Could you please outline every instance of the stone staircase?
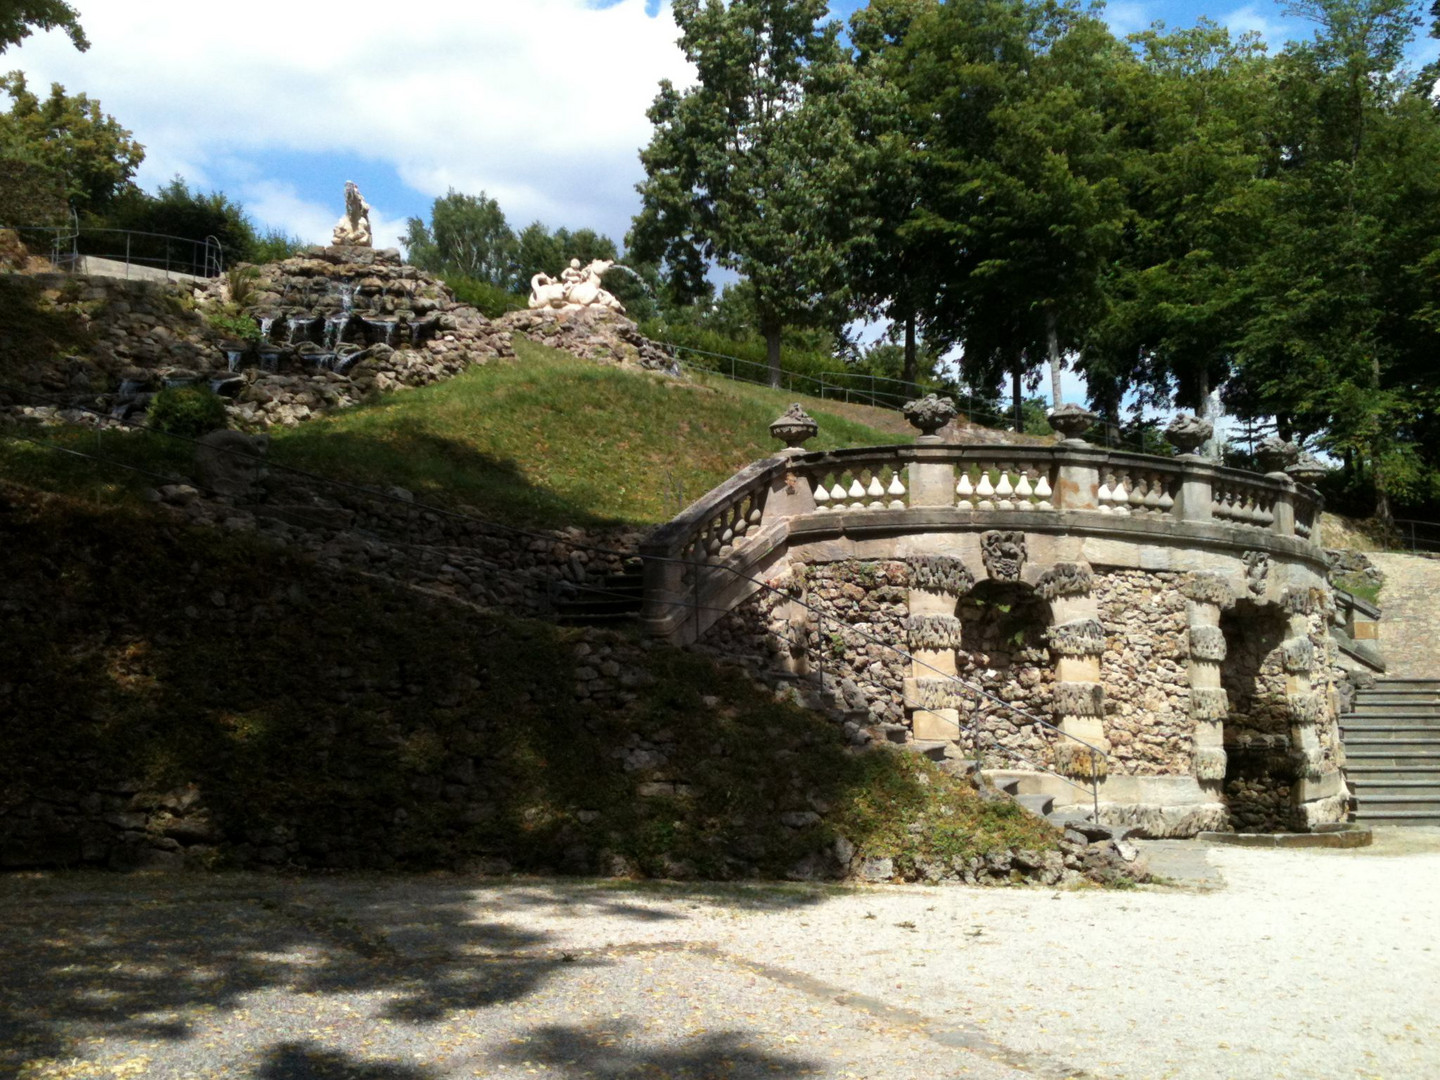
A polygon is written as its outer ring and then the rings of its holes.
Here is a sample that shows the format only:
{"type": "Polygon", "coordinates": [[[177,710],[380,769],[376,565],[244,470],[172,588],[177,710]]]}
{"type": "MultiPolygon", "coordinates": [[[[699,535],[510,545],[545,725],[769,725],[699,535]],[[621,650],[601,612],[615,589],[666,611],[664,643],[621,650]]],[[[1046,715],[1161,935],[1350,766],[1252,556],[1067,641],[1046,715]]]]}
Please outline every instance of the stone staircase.
{"type": "Polygon", "coordinates": [[[562,625],[610,626],[635,620],[641,611],[644,595],[643,566],[627,565],[623,573],[606,575],[599,583],[576,586],[571,594],[557,599],[555,603],[556,620],[562,625]]]}
{"type": "Polygon", "coordinates": [[[1346,773],[1356,801],[1355,820],[1362,823],[1396,825],[1440,825],[1440,679],[1391,678],[1357,694],[1354,711],[1341,717],[1343,740],[1348,761],[1346,773]]]}

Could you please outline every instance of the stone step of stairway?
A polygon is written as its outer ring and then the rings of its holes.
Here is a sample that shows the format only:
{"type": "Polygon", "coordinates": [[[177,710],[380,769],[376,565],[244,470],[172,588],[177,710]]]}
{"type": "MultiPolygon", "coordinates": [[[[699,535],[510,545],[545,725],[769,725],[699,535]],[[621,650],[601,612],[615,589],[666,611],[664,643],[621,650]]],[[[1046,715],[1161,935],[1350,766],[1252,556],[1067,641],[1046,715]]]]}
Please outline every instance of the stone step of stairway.
{"type": "Polygon", "coordinates": [[[1440,816],[1440,798],[1427,798],[1410,795],[1368,795],[1364,797],[1357,797],[1357,812],[1374,813],[1422,813],[1440,816]]]}
{"type": "Polygon", "coordinates": [[[1339,719],[1341,727],[1350,730],[1367,729],[1377,727],[1403,727],[1440,730],[1440,715],[1430,715],[1398,712],[1383,714],[1343,714],[1339,719]]]}
{"type": "Polygon", "coordinates": [[[1367,743],[1399,741],[1423,744],[1440,744],[1440,727],[1432,727],[1425,725],[1412,725],[1376,724],[1352,728],[1342,723],[1342,728],[1346,733],[1346,744],[1362,745],[1367,743]]]}
{"type": "Polygon", "coordinates": [[[1440,781],[1420,780],[1399,780],[1387,778],[1372,778],[1363,779],[1350,776],[1350,787],[1358,799],[1368,802],[1378,797],[1413,798],[1433,802],[1440,802],[1440,781]]]}
{"type": "Polygon", "coordinates": [[[1433,811],[1368,811],[1357,808],[1353,819],[1358,822],[1402,826],[1433,826],[1440,825],[1440,807],[1433,811]]]}

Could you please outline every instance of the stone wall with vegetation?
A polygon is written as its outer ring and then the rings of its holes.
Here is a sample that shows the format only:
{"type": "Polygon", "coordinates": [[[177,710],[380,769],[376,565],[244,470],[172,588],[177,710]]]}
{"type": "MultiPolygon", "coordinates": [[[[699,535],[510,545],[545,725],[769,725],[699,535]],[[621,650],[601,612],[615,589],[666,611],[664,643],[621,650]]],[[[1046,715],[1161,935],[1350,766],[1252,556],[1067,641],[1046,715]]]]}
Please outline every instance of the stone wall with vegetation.
{"type": "Polygon", "coordinates": [[[966,781],[917,756],[854,748],[836,719],[796,706],[787,692],[759,691],[745,671],[644,639],[513,618],[280,548],[242,530],[202,529],[143,510],[97,509],[7,486],[0,490],[0,541],[11,555],[0,613],[0,636],[24,662],[0,682],[0,866],[454,868],[691,876],[1057,882],[1108,873],[1113,853],[1071,843],[1009,802],[982,798],[966,781]]]}

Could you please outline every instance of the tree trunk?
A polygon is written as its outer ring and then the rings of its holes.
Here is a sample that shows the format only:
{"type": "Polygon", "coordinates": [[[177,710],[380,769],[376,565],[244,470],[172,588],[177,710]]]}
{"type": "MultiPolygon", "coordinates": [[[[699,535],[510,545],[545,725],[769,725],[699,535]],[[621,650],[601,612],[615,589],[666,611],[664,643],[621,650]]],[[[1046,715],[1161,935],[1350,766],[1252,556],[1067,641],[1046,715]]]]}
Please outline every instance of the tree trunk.
{"type": "Polygon", "coordinates": [[[1046,319],[1048,358],[1051,378],[1052,408],[1057,408],[1063,403],[1061,381],[1063,366],[1059,345],[1057,323],[1053,309],[1047,308],[1046,319]]]}
{"type": "Polygon", "coordinates": [[[777,324],[772,325],[768,324],[761,328],[766,342],[767,358],[769,374],[769,385],[778,390],[781,386],[781,327],[777,324]]]}
{"type": "Polygon", "coordinates": [[[1023,367],[1018,357],[1012,369],[1012,395],[1014,419],[1014,430],[1019,433],[1023,432],[1022,385],[1023,367]]]}
{"type": "Polygon", "coordinates": [[[902,380],[911,390],[915,390],[917,374],[917,355],[916,322],[914,312],[906,313],[904,321],[905,329],[905,338],[902,374],[902,380]]]}

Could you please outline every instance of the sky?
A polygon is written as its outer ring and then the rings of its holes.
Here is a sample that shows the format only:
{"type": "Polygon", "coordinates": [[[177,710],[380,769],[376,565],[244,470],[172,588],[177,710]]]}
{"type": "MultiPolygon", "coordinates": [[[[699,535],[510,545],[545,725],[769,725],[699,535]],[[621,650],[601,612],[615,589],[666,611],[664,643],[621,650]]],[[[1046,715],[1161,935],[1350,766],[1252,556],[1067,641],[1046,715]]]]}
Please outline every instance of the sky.
{"type": "MultiPolygon", "coordinates": [[[[644,176],[637,156],[652,132],[645,114],[662,78],[685,86],[693,75],[675,43],[678,34],[667,0],[427,0],[414,8],[352,0],[250,0],[238,5],[184,0],[72,0],[92,45],[78,53],[59,32],[37,34],[0,56],[0,70],[22,69],[35,91],[60,81],[70,93],[86,92],[134,134],[147,153],[136,180],[150,191],[177,175],[205,190],[219,190],[241,205],[262,229],[277,229],[308,242],[326,242],[342,210],[344,181],[356,180],[370,205],[377,244],[396,247],[410,216],[426,218],[433,200],[450,189],[495,197],[515,229],[539,219],[552,228],[594,228],[621,242],[639,203],[634,187],[644,176]]],[[[1268,0],[1237,5],[1232,0],[1114,0],[1103,13],[1117,33],[1130,33],[1157,21],[1187,26],[1204,14],[1236,31],[1257,30],[1275,47],[1311,31],[1268,0]]],[[[865,0],[834,0],[831,15],[844,19],[865,0]]],[[[1416,62],[1431,60],[1439,43],[1423,39],[1416,62]]]]}

